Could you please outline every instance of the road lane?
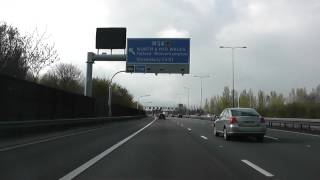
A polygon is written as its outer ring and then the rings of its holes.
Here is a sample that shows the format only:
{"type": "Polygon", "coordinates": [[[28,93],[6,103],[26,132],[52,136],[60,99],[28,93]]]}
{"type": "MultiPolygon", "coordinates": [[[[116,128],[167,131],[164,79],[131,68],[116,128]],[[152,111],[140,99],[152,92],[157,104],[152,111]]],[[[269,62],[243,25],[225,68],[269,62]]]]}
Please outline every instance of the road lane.
{"type": "Polygon", "coordinates": [[[110,147],[124,138],[135,132],[153,120],[152,118],[145,118],[145,119],[115,122],[107,124],[105,128],[98,129],[89,133],[80,134],[74,136],[70,136],[54,140],[14,149],[8,151],[0,152],[0,179],[4,179],[8,180],[13,179],[57,179],[61,177],[87,161],[96,155],[102,152],[109,147],[110,147]]]}
{"type": "Polygon", "coordinates": [[[245,159],[257,163],[257,165],[266,169],[274,174],[277,179],[319,179],[320,173],[317,168],[315,168],[320,160],[318,153],[320,149],[320,138],[318,137],[304,135],[268,129],[267,136],[277,138],[277,139],[265,138],[265,142],[261,143],[256,142],[254,138],[238,138],[232,141],[227,142],[221,137],[214,137],[212,131],[212,121],[207,121],[192,119],[179,119],[175,118],[173,121],[183,123],[185,127],[192,128],[195,138],[201,134],[207,137],[209,142],[207,148],[211,151],[217,148],[217,144],[223,146],[223,153],[228,154],[230,159],[245,159]]]}
{"type": "Polygon", "coordinates": [[[104,151],[77,168],[72,171],[66,175],[59,179],[62,180],[67,180],[72,179],[80,174],[103,158],[108,155],[121,146],[125,143],[130,140],[149,126],[156,121],[156,119],[154,120],[139,130],[130,135],[104,151]]]}
{"type": "MultiPolygon", "coordinates": [[[[273,130],[268,130],[266,140],[262,143],[256,142],[254,138],[244,138],[226,141],[221,137],[214,137],[212,131],[212,121],[178,118],[169,118],[165,120],[157,120],[151,125],[107,155],[101,158],[76,177],[76,179],[204,179],[309,179],[319,179],[320,175],[317,168],[320,158],[318,154],[320,147],[320,141],[319,137],[273,130]]],[[[91,132],[69,136],[0,152],[0,165],[1,179],[58,179],[115,145],[120,141],[150,123],[153,119],[148,117],[147,119],[113,123],[103,128],[91,132]]]]}
{"type": "Polygon", "coordinates": [[[96,127],[84,130],[78,130],[74,132],[72,131],[68,131],[65,133],[64,134],[65,131],[56,132],[55,135],[47,136],[48,135],[37,134],[37,136],[30,138],[26,138],[26,141],[23,137],[23,140],[19,141],[19,138],[18,140],[14,139],[16,141],[12,141],[12,143],[8,142],[6,142],[11,144],[7,145],[3,145],[3,147],[0,147],[0,152],[8,151],[19,148],[22,148],[26,146],[29,146],[41,143],[46,143],[44,142],[52,141],[67,137],[74,136],[91,132],[96,131],[99,129],[105,129],[108,127],[104,126],[99,126],[97,127],[96,127]]]}
{"type": "Polygon", "coordinates": [[[158,120],[138,135],[116,150],[79,175],[76,179],[164,179],[250,179],[266,179],[266,177],[258,172],[249,167],[240,161],[242,159],[225,162],[223,156],[218,157],[216,151],[220,150],[209,151],[205,146],[204,141],[200,136],[194,137],[191,132],[184,127],[182,127],[171,120],[158,120]]]}

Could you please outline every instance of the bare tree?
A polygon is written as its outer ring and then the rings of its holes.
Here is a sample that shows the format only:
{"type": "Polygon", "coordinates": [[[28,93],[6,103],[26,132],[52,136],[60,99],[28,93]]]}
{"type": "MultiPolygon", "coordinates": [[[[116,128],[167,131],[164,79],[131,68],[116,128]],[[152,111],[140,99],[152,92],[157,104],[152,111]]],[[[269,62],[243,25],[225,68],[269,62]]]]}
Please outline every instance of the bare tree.
{"type": "Polygon", "coordinates": [[[17,29],[4,23],[0,25],[0,73],[6,74],[15,77],[24,79],[29,69],[24,57],[22,56],[24,51],[24,45],[23,38],[19,33],[17,29]]]}
{"type": "Polygon", "coordinates": [[[33,34],[28,35],[23,38],[25,54],[26,61],[29,68],[29,72],[35,77],[37,78],[39,76],[39,72],[44,68],[59,60],[58,54],[56,48],[55,50],[55,45],[53,42],[52,44],[48,43],[48,37],[46,33],[46,31],[41,34],[40,35],[37,29],[32,33],[33,34]]]}
{"type": "Polygon", "coordinates": [[[77,93],[81,94],[83,91],[83,83],[82,85],[83,77],[82,72],[79,68],[72,64],[59,63],[61,64],[59,64],[55,66],[54,67],[44,75],[42,77],[40,81],[40,83],[51,87],[57,88],[71,92],[77,93]]]}
{"type": "Polygon", "coordinates": [[[58,54],[54,44],[48,42],[48,37],[45,32],[40,35],[37,30],[30,34],[25,36],[23,36],[19,33],[18,29],[3,22],[0,26],[0,73],[6,74],[15,77],[23,79],[36,80],[39,75],[39,72],[44,68],[59,60],[58,54]]]}

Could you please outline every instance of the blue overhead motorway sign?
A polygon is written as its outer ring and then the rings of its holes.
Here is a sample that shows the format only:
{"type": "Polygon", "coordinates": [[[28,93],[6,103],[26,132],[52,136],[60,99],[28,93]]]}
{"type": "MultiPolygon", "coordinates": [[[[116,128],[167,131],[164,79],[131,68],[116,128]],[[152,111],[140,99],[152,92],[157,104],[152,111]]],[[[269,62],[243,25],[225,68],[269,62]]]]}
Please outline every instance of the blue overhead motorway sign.
{"type": "Polygon", "coordinates": [[[127,38],[127,72],[154,73],[172,73],[187,74],[189,73],[190,55],[190,38],[127,38]]]}

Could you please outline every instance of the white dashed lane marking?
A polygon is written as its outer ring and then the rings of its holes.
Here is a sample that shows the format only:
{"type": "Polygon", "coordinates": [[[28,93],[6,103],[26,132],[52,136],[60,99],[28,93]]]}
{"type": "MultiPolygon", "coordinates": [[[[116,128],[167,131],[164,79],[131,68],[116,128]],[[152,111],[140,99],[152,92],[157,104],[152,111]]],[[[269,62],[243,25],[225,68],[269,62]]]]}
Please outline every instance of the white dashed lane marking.
{"type": "Polygon", "coordinates": [[[254,169],[264,175],[268,177],[273,177],[274,175],[265,170],[258,166],[247,160],[241,160],[241,161],[254,169]]]}
{"type": "Polygon", "coordinates": [[[128,141],[145,129],[157,120],[153,120],[153,121],[142,128],[124,139],[112,146],[103,152],[99,154],[85,163],[80,166],[67,174],[58,180],[69,180],[74,178],[87,169],[91,166],[98,162],[98,161],[112,152],[116,149],[118,148],[126,142],[128,141]]]}
{"type": "Polygon", "coordinates": [[[208,140],[208,138],[204,136],[199,136],[202,138],[206,140],[208,140]]]}
{"type": "Polygon", "coordinates": [[[263,137],[275,140],[279,140],[280,139],[275,137],[269,136],[265,136],[263,137]]]}

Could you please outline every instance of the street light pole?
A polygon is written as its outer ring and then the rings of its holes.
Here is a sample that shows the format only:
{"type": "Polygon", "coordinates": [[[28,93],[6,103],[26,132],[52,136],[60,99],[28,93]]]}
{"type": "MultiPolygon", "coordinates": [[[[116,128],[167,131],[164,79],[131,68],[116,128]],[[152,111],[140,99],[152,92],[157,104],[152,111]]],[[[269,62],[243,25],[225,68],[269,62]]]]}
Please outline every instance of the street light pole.
{"type": "MultiPolygon", "coordinates": [[[[234,63],[235,65],[234,60],[234,50],[238,48],[248,48],[245,46],[234,46],[228,47],[224,46],[220,46],[220,48],[228,48],[232,50],[232,107],[235,107],[235,97],[234,99],[235,95],[234,80],[234,65],[235,67],[234,63]]],[[[238,96],[238,108],[239,106],[239,94],[238,96]]]]}
{"type": "Polygon", "coordinates": [[[186,87],[183,87],[188,90],[188,113],[190,108],[189,104],[189,100],[190,92],[190,88],[186,87]]]}
{"type": "Polygon", "coordinates": [[[202,109],[202,78],[200,78],[201,84],[201,98],[200,105],[200,109],[202,109]]]}
{"type": "Polygon", "coordinates": [[[108,106],[108,115],[111,116],[112,116],[112,111],[111,107],[112,101],[112,81],[114,77],[118,74],[122,72],[127,72],[125,71],[119,71],[115,73],[112,77],[109,84],[109,91],[108,106]]]}
{"type": "Polygon", "coordinates": [[[234,103],[235,105],[235,97],[234,99],[235,95],[234,82],[234,48],[232,48],[232,106],[235,107],[234,103]]]}
{"type": "Polygon", "coordinates": [[[139,104],[138,106],[140,99],[141,98],[151,96],[150,94],[148,94],[138,97],[137,103],[137,107],[135,108],[139,109],[139,104]]]}
{"type": "Polygon", "coordinates": [[[181,100],[181,96],[184,94],[181,93],[176,93],[176,97],[178,97],[178,104],[183,104],[181,100]]]}
{"type": "Polygon", "coordinates": [[[195,77],[200,78],[201,84],[201,88],[200,97],[201,95],[200,100],[200,109],[202,109],[202,81],[204,78],[208,78],[211,76],[207,75],[199,76],[200,75],[195,75],[192,77],[195,77]]]}

